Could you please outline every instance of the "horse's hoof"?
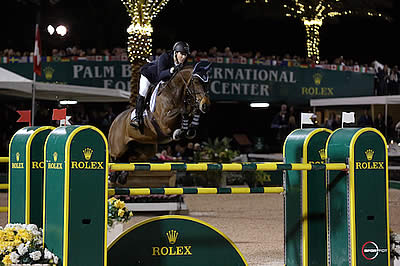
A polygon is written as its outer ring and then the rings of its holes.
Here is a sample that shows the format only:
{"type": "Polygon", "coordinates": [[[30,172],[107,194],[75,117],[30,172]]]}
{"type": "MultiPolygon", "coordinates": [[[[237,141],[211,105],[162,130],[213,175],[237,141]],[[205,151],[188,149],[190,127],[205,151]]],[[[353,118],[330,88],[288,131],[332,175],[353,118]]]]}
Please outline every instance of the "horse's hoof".
{"type": "Polygon", "coordinates": [[[118,183],[122,185],[125,185],[127,182],[127,178],[129,174],[127,171],[122,171],[118,177],[118,183]]]}
{"type": "Polygon", "coordinates": [[[189,129],[186,133],[186,138],[189,139],[193,139],[196,135],[196,130],[194,129],[189,129]]]}
{"type": "Polygon", "coordinates": [[[181,138],[182,131],[180,129],[176,129],[173,133],[173,140],[177,141],[178,140],[181,138]]]}

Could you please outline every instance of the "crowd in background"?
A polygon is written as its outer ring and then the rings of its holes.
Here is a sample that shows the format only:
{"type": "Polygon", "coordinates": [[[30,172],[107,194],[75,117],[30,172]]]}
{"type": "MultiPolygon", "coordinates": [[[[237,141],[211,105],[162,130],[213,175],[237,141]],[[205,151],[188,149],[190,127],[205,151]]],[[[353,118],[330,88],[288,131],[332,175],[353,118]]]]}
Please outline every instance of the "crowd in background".
{"type": "MultiPolygon", "coordinates": [[[[274,65],[287,65],[288,61],[293,65],[315,65],[315,58],[307,58],[299,56],[286,54],[282,56],[274,55],[264,55],[258,51],[248,51],[244,52],[232,51],[230,47],[226,47],[220,51],[215,45],[207,50],[196,49],[192,49],[190,58],[196,60],[203,58],[225,58],[232,59],[227,62],[235,62],[241,59],[250,59],[254,62],[261,62],[274,65]]],[[[326,65],[331,64],[333,65],[354,67],[352,66],[363,67],[372,71],[375,73],[375,95],[396,95],[400,94],[400,73],[397,65],[390,67],[386,64],[382,64],[376,61],[365,63],[358,62],[357,60],[344,58],[342,55],[329,61],[326,59],[320,60],[319,65],[326,65]]],[[[95,48],[84,49],[77,46],[73,46],[65,49],[59,49],[55,48],[47,52],[43,50],[43,56],[52,56],[54,62],[58,59],[72,57],[86,57],[107,56],[115,58],[115,60],[128,60],[127,52],[126,48],[117,47],[112,49],[105,49],[99,50],[95,48]]],[[[19,58],[25,56],[33,56],[33,51],[17,51],[11,48],[9,49],[0,50],[0,57],[13,58],[19,58]]],[[[166,51],[166,49],[156,48],[149,60],[153,60],[166,51]]]]}
{"type": "MultiPolygon", "coordinates": [[[[80,57],[101,55],[104,56],[127,56],[126,49],[118,47],[111,49],[105,49],[99,50],[95,48],[91,48],[85,49],[79,48],[79,46],[72,46],[65,49],[59,49],[55,48],[51,49],[48,53],[47,51],[42,51],[42,56],[66,57],[76,56],[80,57]]],[[[0,57],[16,57],[29,56],[33,56],[33,51],[21,51],[15,50],[11,48],[7,48],[9,49],[0,50],[0,57]]]]}
{"type": "MultiPolygon", "coordinates": [[[[316,57],[310,58],[294,55],[287,54],[281,55],[267,55],[263,54],[259,51],[254,51],[250,50],[245,52],[233,51],[230,47],[226,47],[221,50],[219,50],[215,45],[207,50],[201,49],[192,49],[190,57],[193,58],[214,58],[218,57],[227,58],[244,58],[265,61],[274,61],[278,65],[284,60],[292,60],[300,64],[316,64],[316,57]]],[[[42,56],[64,57],[79,56],[77,57],[94,56],[121,56],[127,58],[127,48],[116,47],[112,49],[101,49],[91,48],[85,49],[78,46],[74,46],[61,49],[54,48],[48,51],[42,51],[42,56]]],[[[371,62],[360,62],[357,60],[349,58],[344,58],[343,56],[339,56],[330,60],[326,59],[321,59],[318,63],[322,65],[327,64],[331,64],[349,66],[353,66],[357,65],[360,66],[371,67],[371,62]]],[[[8,49],[0,50],[0,57],[10,57],[33,56],[33,51],[18,51],[9,47],[8,49]]],[[[155,48],[153,54],[150,58],[150,61],[168,50],[164,48],[155,48]]]]}

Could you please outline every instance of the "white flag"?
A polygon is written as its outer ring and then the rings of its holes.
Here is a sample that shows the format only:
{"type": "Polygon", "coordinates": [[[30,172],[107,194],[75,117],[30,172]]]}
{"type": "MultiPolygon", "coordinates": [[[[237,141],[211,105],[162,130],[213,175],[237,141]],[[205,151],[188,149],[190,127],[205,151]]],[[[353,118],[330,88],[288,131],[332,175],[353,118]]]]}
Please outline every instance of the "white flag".
{"type": "Polygon", "coordinates": [[[312,113],[301,113],[301,129],[303,124],[314,125],[313,121],[311,119],[314,114],[312,113]]]}
{"type": "Polygon", "coordinates": [[[37,75],[41,76],[42,71],[41,70],[41,46],[39,28],[38,23],[36,26],[35,35],[34,51],[33,62],[33,70],[37,75]]]}
{"type": "Polygon", "coordinates": [[[66,116],[66,119],[64,119],[60,120],[60,126],[62,126],[71,125],[70,121],[68,120],[72,117],[70,116],[66,116]]]}
{"type": "Polygon", "coordinates": [[[342,112],[342,127],[343,129],[343,124],[346,123],[355,123],[355,113],[353,112],[342,112]]]}

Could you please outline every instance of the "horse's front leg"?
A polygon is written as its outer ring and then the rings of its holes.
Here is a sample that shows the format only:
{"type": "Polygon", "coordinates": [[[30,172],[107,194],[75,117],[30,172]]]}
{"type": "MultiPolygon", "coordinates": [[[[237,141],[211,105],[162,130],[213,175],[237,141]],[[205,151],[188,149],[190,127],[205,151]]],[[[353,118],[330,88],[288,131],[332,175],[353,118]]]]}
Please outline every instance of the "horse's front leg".
{"type": "Polygon", "coordinates": [[[173,132],[173,138],[174,140],[178,140],[182,138],[183,137],[187,136],[187,133],[189,129],[189,113],[184,112],[182,115],[181,127],[173,132]]]}
{"type": "Polygon", "coordinates": [[[192,139],[196,136],[198,127],[199,127],[200,115],[201,115],[199,111],[197,110],[193,116],[193,118],[190,124],[188,131],[186,133],[186,138],[191,139],[192,139]]]}

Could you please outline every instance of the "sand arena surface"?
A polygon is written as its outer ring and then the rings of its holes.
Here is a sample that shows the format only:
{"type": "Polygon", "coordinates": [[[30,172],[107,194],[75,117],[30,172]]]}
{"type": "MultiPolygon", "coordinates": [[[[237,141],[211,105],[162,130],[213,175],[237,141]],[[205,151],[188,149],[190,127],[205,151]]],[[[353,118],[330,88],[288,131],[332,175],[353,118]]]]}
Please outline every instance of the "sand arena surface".
{"type": "MultiPolygon", "coordinates": [[[[250,266],[255,266],[268,265],[272,266],[279,265],[284,265],[284,225],[283,196],[279,194],[239,194],[233,195],[222,194],[218,195],[184,195],[184,200],[188,207],[189,211],[188,215],[206,222],[215,227],[226,235],[234,242],[245,258],[250,266]]],[[[400,233],[400,190],[389,189],[389,198],[390,226],[394,232],[400,233]]],[[[138,214],[124,227],[128,227],[131,225],[149,218],[149,216],[141,216],[138,214]]]]}
{"type": "MultiPolygon", "coordinates": [[[[223,195],[184,195],[184,200],[189,209],[189,216],[199,219],[215,227],[229,237],[237,246],[247,261],[249,265],[253,266],[268,265],[283,265],[284,261],[284,236],[283,213],[283,196],[279,194],[239,194],[233,195],[227,194],[223,195]]],[[[400,233],[400,190],[389,189],[389,198],[390,226],[394,232],[400,233]]],[[[140,215],[138,212],[131,221],[123,227],[126,227],[152,217],[149,215],[140,215]]],[[[0,193],[1,206],[7,206],[7,193],[0,193]]],[[[0,223],[3,227],[7,222],[7,213],[0,213],[0,223]]]]}

